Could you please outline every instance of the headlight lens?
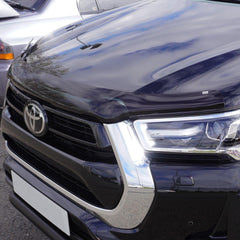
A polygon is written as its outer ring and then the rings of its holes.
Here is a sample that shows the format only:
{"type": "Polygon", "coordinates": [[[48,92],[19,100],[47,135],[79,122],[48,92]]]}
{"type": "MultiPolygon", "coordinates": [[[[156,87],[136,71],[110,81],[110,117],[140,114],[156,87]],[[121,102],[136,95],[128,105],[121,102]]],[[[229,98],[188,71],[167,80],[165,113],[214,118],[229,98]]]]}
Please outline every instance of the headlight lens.
{"type": "Polygon", "coordinates": [[[140,120],[134,121],[134,126],[140,141],[145,150],[151,151],[168,152],[200,153],[226,153],[232,156],[236,159],[240,160],[240,110],[203,116],[183,117],[156,119],[140,120]]]}
{"type": "Polygon", "coordinates": [[[9,60],[14,59],[14,56],[12,47],[8,44],[4,42],[0,39],[0,60],[9,60]]]}

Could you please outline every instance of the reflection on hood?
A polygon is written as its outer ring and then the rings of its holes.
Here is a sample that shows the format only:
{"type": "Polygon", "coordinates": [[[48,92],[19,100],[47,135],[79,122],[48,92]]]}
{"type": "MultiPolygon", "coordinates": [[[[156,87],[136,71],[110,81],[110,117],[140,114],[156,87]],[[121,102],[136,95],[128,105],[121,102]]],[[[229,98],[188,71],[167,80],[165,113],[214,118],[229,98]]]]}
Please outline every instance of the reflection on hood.
{"type": "Polygon", "coordinates": [[[240,36],[240,17],[238,5],[224,5],[214,2],[207,2],[187,0],[171,0],[171,4],[166,0],[146,0],[133,5],[112,11],[62,29],[39,41],[25,59],[19,59],[14,63],[11,73],[16,84],[43,99],[67,110],[94,116],[105,122],[117,121],[138,115],[149,114],[176,113],[193,111],[197,114],[200,110],[211,111],[220,111],[240,107],[240,78],[239,74],[240,46],[239,40],[240,36]]]}

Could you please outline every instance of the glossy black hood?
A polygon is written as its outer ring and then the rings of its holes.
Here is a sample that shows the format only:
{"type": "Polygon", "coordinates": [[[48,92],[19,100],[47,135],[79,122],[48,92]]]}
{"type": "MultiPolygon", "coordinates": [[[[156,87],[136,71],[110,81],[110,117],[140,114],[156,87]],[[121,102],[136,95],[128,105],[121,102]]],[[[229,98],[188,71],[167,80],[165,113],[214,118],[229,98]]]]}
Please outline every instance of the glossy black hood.
{"type": "Polygon", "coordinates": [[[8,75],[19,88],[26,91],[51,104],[76,113],[94,116],[104,122],[114,122],[134,116],[146,114],[177,113],[189,111],[199,112],[200,110],[213,111],[220,111],[238,108],[240,103],[240,4],[223,4],[218,2],[186,0],[148,0],[103,14],[60,30],[47,37],[42,39],[23,56],[15,61],[8,75]]]}

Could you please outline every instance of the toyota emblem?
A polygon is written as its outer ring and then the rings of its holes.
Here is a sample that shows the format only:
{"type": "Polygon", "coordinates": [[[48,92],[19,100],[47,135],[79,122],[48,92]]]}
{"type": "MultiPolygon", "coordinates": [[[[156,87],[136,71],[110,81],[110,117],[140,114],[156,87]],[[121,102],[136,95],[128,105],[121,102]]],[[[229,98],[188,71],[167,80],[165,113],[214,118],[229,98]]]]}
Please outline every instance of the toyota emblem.
{"type": "Polygon", "coordinates": [[[38,103],[34,101],[33,101],[26,103],[24,110],[24,120],[27,127],[30,132],[34,135],[38,137],[40,137],[46,134],[47,128],[47,116],[42,106],[38,103]]]}

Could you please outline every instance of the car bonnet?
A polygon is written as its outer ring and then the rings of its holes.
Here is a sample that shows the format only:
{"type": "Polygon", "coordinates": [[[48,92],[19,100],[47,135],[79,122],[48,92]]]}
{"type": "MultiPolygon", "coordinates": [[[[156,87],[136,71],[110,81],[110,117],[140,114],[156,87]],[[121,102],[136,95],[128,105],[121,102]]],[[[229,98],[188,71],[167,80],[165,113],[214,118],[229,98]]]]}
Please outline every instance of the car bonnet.
{"type": "Polygon", "coordinates": [[[60,106],[69,110],[93,115],[106,122],[117,121],[141,114],[175,113],[201,110],[212,111],[221,111],[239,107],[240,101],[239,95],[240,87],[239,67],[240,53],[240,27],[238,23],[240,19],[240,9],[238,4],[232,4],[224,5],[216,2],[184,0],[163,0],[155,1],[149,0],[103,14],[78,24],[70,25],[39,41],[27,57],[18,59],[13,65],[10,76],[19,87],[54,105],[60,106]]]}

